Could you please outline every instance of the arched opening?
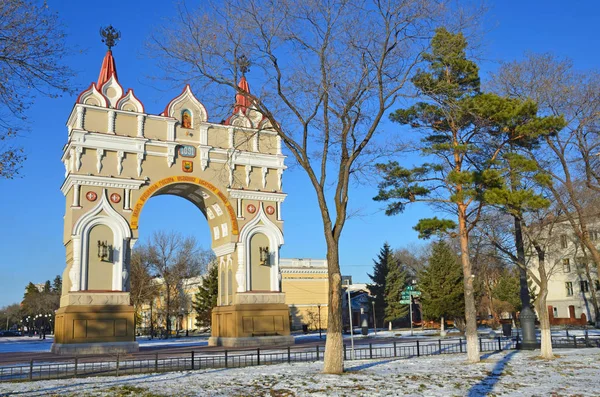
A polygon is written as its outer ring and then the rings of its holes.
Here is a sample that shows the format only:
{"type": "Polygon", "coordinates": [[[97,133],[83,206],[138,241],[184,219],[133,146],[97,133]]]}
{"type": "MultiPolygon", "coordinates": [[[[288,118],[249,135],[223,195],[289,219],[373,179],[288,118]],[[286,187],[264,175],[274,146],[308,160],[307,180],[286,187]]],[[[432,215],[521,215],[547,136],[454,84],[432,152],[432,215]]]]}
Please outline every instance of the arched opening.
{"type": "MultiPolygon", "coordinates": [[[[157,189],[151,189],[158,184],[151,185],[148,189],[152,194],[142,195],[135,208],[131,224],[136,226],[138,240],[135,245],[139,248],[155,243],[155,232],[174,233],[183,238],[194,237],[204,262],[201,273],[206,274],[208,262],[205,260],[210,250],[219,268],[218,305],[228,305],[233,303],[233,262],[230,257],[223,255],[222,248],[238,238],[230,233],[238,228],[236,224],[232,226],[230,212],[231,206],[220,197],[217,188],[210,189],[199,184],[187,182],[166,183],[157,189]]],[[[154,331],[154,324],[163,324],[162,328],[169,328],[171,332],[180,331],[186,333],[197,328],[194,307],[194,296],[202,282],[201,274],[194,273],[175,287],[167,280],[161,281],[161,294],[153,302],[153,307],[146,306],[140,322],[142,329],[150,328],[154,331]]]]}

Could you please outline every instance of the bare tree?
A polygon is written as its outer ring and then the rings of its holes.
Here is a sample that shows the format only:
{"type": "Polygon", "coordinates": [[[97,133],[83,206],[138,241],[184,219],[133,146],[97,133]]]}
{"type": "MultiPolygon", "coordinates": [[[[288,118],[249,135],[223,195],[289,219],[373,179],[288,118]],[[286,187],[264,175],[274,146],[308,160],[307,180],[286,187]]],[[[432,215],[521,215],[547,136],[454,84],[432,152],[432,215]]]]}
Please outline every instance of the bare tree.
{"type": "Polygon", "coordinates": [[[556,240],[555,228],[560,220],[558,209],[554,208],[549,210],[543,209],[527,212],[521,216],[520,223],[524,238],[526,257],[525,263],[519,258],[516,246],[514,242],[514,219],[509,215],[496,212],[493,216],[489,213],[479,225],[479,232],[487,236],[491,244],[515,265],[525,270],[530,278],[539,289],[534,303],[540,323],[541,339],[541,357],[547,359],[553,358],[549,316],[546,303],[548,292],[548,283],[552,276],[556,272],[560,265],[559,261],[548,261],[548,252],[555,248],[556,240]]]}
{"type": "Polygon", "coordinates": [[[25,158],[23,149],[10,142],[25,125],[26,112],[36,94],[50,96],[69,91],[69,80],[73,73],[62,61],[63,57],[69,53],[63,41],[65,36],[56,14],[51,11],[45,1],[3,0],[0,4],[0,178],[14,178],[25,158]]]}
{"type": "Polygon", "coordinates": [[[175,232],[164,232],[154,232],[146,246],[148,267],[160,278],[161,291],[164,295],[164,302],[162,306],[163,318],[166,323],[166,338],[170,335],[172,319],[177,317],[179,311],[181,291],[184,290],[186,279],[198,276],[205,271],[210,254],[200,248],[194,237],[184,237],[175,232]]]}
{"type": "Polygon", "coordinates": [[[159,295],[159,286],[155,281],[155,279],[151,273],[151,266],[149,262],[150,257],[147,246],[142,246],[139,248],[134,249],[131,255],[130,266],[130,278],[131,282],[130,289],[130,295],[131,303],[134,308],[135,318],[137,323],[141,308],[145,304],[152,304],[154,299],[159,295]]]}
{"type": "Polygon", "coordinates": [[[569,59],[560,59],[550,54],[527,54],[523,61],[504,64],[493,78],[492,85],[497,91],[519,98],[531,98],[537,102],[542,112],[552,115],[563,115],[566,120],[566,126],[559,133],[544,136],[544,146],[530,153],[532,159],[536,160],[540,168],[551,176],[551,183],[548,187],[553,200],[557,205],[598,270],[600,272],[600,251],[591,237],[590,223],[597,220],[597,209],[585,202],[591,198],[597,198],[600,191],[600,133],[598,128],[600,120],[600,74],[595,71],[577,72],[569,59]]]}
{"type": "Polygon", "coordinates": [[[151,47],[168,76],[180,81],[205,83],[213,92],[236,91],[250,99],[255,109],[268,120],[296,162],[306,173],[317,197],[326,241],[329,279],[328,330],[324,367],[325,373],[341,373],[343,369],[341,294],[341,276],[339,262],[339,240],[348,215],[350,177],[358,171],[366,156],[376,153],[371,142],[384,115],[402,94],[432,31],[433,21],[443,10],[443,2],[427,0],[369,1],[295,1],[251,0],[246,2],[224,1],[205,2],[205,8],[193,12],[181,6],[177,20],[171,21],[152,38],[151,47]],[[262,85],[251,94],[240,90],[236,84],[240,71],[238,58],[244,54],[259,71],[256,81],[262,85]]]}

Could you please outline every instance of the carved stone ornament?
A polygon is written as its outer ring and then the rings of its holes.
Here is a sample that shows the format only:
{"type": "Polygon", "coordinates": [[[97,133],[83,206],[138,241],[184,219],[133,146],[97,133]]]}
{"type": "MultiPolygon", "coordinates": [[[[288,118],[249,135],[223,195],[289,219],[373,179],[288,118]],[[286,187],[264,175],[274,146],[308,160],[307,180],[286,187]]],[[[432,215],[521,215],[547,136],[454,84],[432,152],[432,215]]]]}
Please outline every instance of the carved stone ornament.
{"type": "Polygon", "coordinates": [[[269,215],[273,215],[275,212],[275,208],[272,206],[267,206],[266,209],[266,213],[269,215]]]}
{"type": "Polygon", "coordinates": [[[97,194],[95,192],[91,191],[90,191],[86,193],[86,199],[91,202],[92,202],[96,201],[97,197],[97,194]]]}
{"type": "Polygon", "coordinates": [[[251,204],[249,204],[246,209],[249,213],[254,214],[256,211],[257,210],[255,205],[251,204]]]}
{"type": "Polygon", "coordinates": [[[119,203],[121,200],[121,196],[119,194],[115,193],[114,193],[110,195],[110,198],[111,202],[115,203],[119,203]]]}

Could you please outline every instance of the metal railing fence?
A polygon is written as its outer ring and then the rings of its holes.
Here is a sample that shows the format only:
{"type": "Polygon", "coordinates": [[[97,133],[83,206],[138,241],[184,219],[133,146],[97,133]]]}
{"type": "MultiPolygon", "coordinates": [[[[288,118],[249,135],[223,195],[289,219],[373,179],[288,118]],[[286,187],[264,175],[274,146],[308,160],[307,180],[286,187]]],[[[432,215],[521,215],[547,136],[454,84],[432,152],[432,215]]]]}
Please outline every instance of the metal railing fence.
{"type": "MultiPolygon", "coordinates": [[[[117,376],[146,373],[223,368],[234,368],[283,363],[320,361],[324,356],[324,347],[318,345],[310,347],[299,346],[279,348],[244,350],[231,349],[212,352],[193,350],[183,353],[154,353],[130,355],[116,355],[98,361],[98,357],[79,357],[37,362],[33,360],[25,364],[0,366],[0,382],[74,378],[94,376],[117,376]]],[[[466,340],[462,338],[428,339],[421,340],[360,344],[352,350],[348,345],[344,345],[344,360],[352,360],[391,358],[407,358],[433,355],[466,353],[466,340]]],[[[479,338],[480,352],[493,352],[516,349],[520,338],[516,337],[479,338]]],[[[553,338],[553,347],[558,348],[571,348],[600,347],[600,338],[571,336],[560,338],[553,338]]]]}

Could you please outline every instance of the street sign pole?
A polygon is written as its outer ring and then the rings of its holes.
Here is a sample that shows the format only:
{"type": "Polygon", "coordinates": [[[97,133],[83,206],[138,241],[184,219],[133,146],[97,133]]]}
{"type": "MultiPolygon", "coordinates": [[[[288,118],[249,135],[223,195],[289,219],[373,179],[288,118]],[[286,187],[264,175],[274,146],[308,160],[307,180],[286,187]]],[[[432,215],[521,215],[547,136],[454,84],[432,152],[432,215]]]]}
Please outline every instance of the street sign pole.
{"type": "Polygon", "coordinates": [[[352,318],[351,297],[349,288],[347,288],[348,299],[349,315],[350,330],[351,340],[352,360],[356,359],[355,358],[354,346],[353,331],[352,318]]]}
{"type": "Polygon", "coordinates": [[[412,306],[413,300],[411,295],[409,299],[410,301],[409,305],[410,311],[410,322],[411,332],[411,336],[413,336],[413,323],[412,306]]]}

